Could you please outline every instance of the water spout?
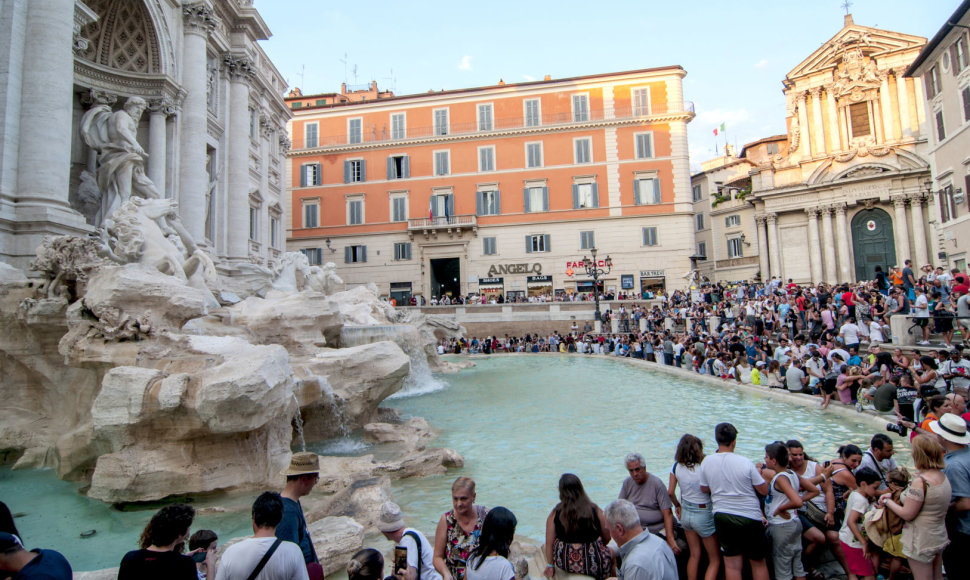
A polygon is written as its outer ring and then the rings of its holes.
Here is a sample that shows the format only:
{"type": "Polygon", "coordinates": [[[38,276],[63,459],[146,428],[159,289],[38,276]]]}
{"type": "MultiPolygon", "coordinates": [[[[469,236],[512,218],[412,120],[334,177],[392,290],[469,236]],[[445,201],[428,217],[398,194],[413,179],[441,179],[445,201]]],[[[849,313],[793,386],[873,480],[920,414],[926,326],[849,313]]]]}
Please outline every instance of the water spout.
{"type": "Polygon", "coordinates": [[[300,452],[306,452],[306,443],[303,431],[303,421],[299,402],[294,392],[293,397],[296,404],[296,409],[293,420],[293,424],[295,428],[297,436],[297,440],[300,446],[300,452]]]}

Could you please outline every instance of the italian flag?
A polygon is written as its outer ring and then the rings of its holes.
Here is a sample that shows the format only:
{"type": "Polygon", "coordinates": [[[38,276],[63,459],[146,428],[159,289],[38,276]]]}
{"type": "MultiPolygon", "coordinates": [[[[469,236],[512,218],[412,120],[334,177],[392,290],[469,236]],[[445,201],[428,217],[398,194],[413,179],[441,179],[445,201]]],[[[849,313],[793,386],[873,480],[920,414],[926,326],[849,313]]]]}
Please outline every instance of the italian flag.
{"type": "Polygon", "coordinates": [[[716,136],[720,133],[726,132],[726,130],[725,123],[723,123],[718,127],[714,128],[713,132],[715,137],[716,136]]]}
{"type": "Polygon", "coordinates": [[[434,200],[433,195],[429,200],[429,207],[428,212],[429,210],[428,216],[430,220],[434,217],[433,214],[433,202],[434,200]]]}

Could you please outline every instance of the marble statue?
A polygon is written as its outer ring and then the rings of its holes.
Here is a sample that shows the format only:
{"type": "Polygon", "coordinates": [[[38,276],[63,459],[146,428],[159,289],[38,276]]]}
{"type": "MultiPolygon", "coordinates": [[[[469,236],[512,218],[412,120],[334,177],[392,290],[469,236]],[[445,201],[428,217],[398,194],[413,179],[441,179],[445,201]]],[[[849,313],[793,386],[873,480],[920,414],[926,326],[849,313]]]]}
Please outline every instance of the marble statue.
{"type": "Polygon", "coordinates": [[[97,183],[102,195],[100,211],[96,225],[104,225],[112,215],[133,193],[143,198],[161,198],[155,184],[145,175],[145,162],[148,155],[137,141],[138,122],[147,105],[146,101],[139,97],[129,97],[121,111],[112,111],[109,105],[96,105],[85,113],[81,121],[81,134],[86,144],[99,152],[97,175],[97,183]]]}

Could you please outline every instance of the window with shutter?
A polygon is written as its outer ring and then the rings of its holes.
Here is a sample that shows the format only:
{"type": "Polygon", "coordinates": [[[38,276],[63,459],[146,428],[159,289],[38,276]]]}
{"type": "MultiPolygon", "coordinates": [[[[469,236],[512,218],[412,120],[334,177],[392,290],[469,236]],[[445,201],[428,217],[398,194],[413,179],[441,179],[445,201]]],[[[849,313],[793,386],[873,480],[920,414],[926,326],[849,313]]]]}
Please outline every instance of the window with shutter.
{"type": "Polygon", "coordinates": [[[658,244],[657,239],[657,227],[642,227],[643,242],[642,242],[644,246],[655,246],[658,244]]]}
{"type": "Polygon", "coordinates": [[[435,109],[433,113],[434,121],[434,131],[435,135],[449,135],[449,120],[448,109],[435,109]]]}
{"type": "Polygon", "coordinates": [[[396,113],[391,115],[391,140],[400,140],[406,138],[406,118],[405,113],[396,113]]]}
{"type": "Polygon", "coordinates": [[[478,131],[489,131],[493,130],[493,120],[492,116],[493,112],[493,108],[492,104],[480,104],[478,107],[478,131]]]}
{"type": "Polygon", "coordinates": [[[318,123],[305,123],[304,128],[305,148],[316,148],[318,145],[318,123]]]}
{"type": "Polygon", "coordinates": [[[573,109],[573,122],[584,122],[589,120],[589,104],[588,95],[582,94],[584,95],[573,95],[572,101],[573,109]]]}
{"type": "Polygon", "coordinates": [[[526,166],[529,168],[535,168],[542,167],[542,142],[530,143],[526,144],[526,166]]]}
{"type": "Polygon", "coordinates": [[[591,162],[591,142],[590,138],[579,138],[574,140],[575,158],[575,164],[585,164],[591,162]]]}
{"type": "Polygon", "coordinates": [[[494,146],[478,147],[479,157],[479,172],[495,171],[495,150],[494,146]]]}
{"type": "Polygon", "coordinates": [[[357,144],[362,143],[362,118],[354,118],[352,119],[348,119],[348,144],[357,144]]]}
{"type": "Polygon", "coordinates": [[[483,240],[483,255],[496,255],[496,237],[484,237],[483,240]]]}
{"type": "Polygon", "coordinates": [[[639,159],[653,158],[653,137],[652,133],[638,133],[636,136],[636,157],[639,159]]]}
{"type": "Polygon", "coordinates": [[[594,236],[594,231],[580,231],[580,249],[587,250],[595,247],[594,236]]]}
{"type": "Polygon", "coordinates": [[[537,99],[524,100],[524,116],[525,126],[530,127],[535,126],[539,126],[541,122],[540,111],[540,101],[537,99]]]}
{"type": "Polygon", "coordinates": [[[303,228],[312,228],[318,226],[319,204],[315,203],[308,203],[303,206],[303,228]]]}
{"type": "Polygon", "coordinates": [[[449,175],[449,169],[450,153],[447,151],[436,151],[434,154],[434,169],[435,175],[449,175]]]}

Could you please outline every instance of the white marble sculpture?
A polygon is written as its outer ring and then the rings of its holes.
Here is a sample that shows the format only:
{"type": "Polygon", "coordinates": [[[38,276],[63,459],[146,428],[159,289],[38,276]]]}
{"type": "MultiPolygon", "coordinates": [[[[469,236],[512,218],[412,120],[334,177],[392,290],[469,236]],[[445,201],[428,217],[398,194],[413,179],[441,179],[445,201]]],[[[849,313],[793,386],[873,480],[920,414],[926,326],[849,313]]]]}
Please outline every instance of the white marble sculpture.
{"type": "Polygon", "coordinates": [[[137,140],[138,122],[148,103],[140,97],[129,97],[122,110],[114,111],[106,104],[96,105],[85,113],[81,121],[81,134],[86,144],[99,152],[97,182],[102,195],[101,206],[96,225],[105,225],[111,216],[133,193],[144,198],[161,198],[155,184],[145,175],[145,162],[148,156],[137,140]]]}

